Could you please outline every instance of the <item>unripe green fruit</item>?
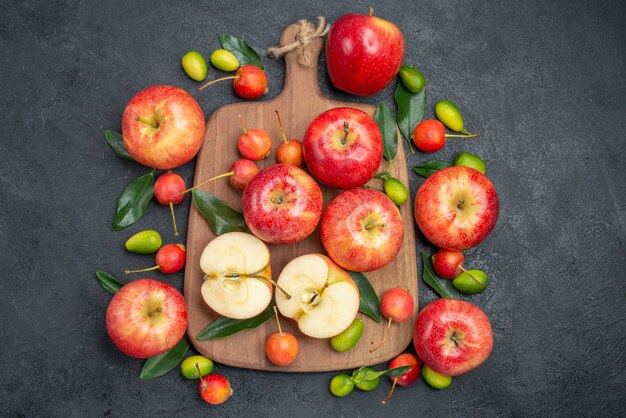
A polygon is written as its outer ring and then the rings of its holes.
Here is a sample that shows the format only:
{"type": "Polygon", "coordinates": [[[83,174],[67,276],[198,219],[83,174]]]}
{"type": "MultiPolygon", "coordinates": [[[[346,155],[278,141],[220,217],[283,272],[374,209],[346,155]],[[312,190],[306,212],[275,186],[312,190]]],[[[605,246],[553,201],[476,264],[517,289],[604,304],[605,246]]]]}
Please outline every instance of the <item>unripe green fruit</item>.
{"type": "Polygon", "coordinates": [[[452,377],[441,374],[429,368],[428,366],[424,365],[421,372],[422,377],[425,381],[428,384],[432,387],[438,389],[444,389],[448,387],[452,382],[452,377]]]}
{"type": "Polygon", "coordinates": [[[240,64],[237,59],[235,55],[228,51],[224,49],[218,49],[213,52],[210,58],[211,64],[217,69],[222,71],[229,72],[235,71],[239,68],[240,64]]]}
{"type": "Polygon", "coordinates": [[[419,93],[425,88],[426,84],[426,80],[424,76],[420,71],[413,67],[409,66],[402,66],[399,71],[399,76],[402,83],[411,93],[419,93]]]}
{"type": "Polygon", "coordinates": [[[469,294],[477,294],[483,292],[486,288],[488,282],[488,278],[486,273],[480,270],[465,270],[458,276],[453,280],[453,286],[458,290],[464,293],[469,294]]]}
{"type": "Polygon", "coordinates": [[[198,51],[192,50],[185,54],[182,59],[182,66],[187,75],[194,80],[199,81],[204,80],[207,76],[208,70],[207,65],[205,60],[202,56],[198,51]]]}
{"type": "Polygon", "coordinates": [[[464,128],[464,122],[460,112],[457,107],[454,103],[448,100],[442,100],[435,105],[435,112],[437,117],[446,127],[455,132],[467,133],[464,128]]]}
{"type": "Polygon", "coordinates": [[[129,238],[125,243],[125,247],[129,252],[143,254],[150,254],[155,252],[162,246],[162,240],[160,235],[157,231],[151,230],[145,230],[137,233],[129,238]]]}
{"type": "Polygon", "coordinates": [[[386,195],[398,206],[402,205],[406,201],[408,197],[408,193],[407,189],[401,181],[392,177],[390,177],[385,180],[383,187],[386,195]]]}
{"type": "Polygon", "coordinates": [[[347,395],[352,391],[354,387],[354,383],[352,378],[345,374],[340,374],[333,377],[330,383],[330,389],[332,394],[338,397],[343,397],[347,395]]]}
{"type": "Polygon", "coordinates": [[[184,377],[188,379],[198,379],[202,376],[199,376],[198,367],[203,376],[210,374],[213,371],[214,365],[212,361],[206,357],[198,355],[196,356],[192,356],[184,360],[181,364],[181,372],[184,377]]]}
{"type": "Polygon", "coordinates": [[[486,163],[479,157],[475,155],[466,152],[462,152],[455,158],[454,165],[457,166],[466,166],[475,169],[483,174],[486,174],[486,163]]]}
{"type": "Polygon", "coordinates": [[[363,327],[363,322],[359,319],[355,319],[349,327],[345,330],[339,334],[331,338],[331,344],[334,349],[339,352],[344,352],[349,350],[355,346],[360,339],[362,335],[364,326],[363,327]]]}

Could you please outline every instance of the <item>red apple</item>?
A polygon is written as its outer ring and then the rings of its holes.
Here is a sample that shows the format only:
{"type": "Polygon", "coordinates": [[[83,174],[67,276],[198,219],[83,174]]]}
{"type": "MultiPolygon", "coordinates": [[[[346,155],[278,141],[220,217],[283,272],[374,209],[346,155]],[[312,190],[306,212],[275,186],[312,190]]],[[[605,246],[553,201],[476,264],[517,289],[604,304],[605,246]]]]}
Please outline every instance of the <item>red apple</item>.
{"type": "Polygon", "coordinates": [[[317,116],[310,124],[305,134],[303,142],[303,154],[305,162],[312,173],[319,181],[328,186],[341,189],[347,189],[361,186],[368,182],[377,171],[381,161],[383,151],[382,136],[374,119],[364,112],[353,108],[343,107],[331,109],[317,116]]]}
{"type": "Polygon", "coordinates": [[[453,299],[437,299],[425,306],[419,314],[416,322],[413,342],[418,355],[423,362],[431,369],[446,376],[457,376],[467,372],[479,366],[489,357],[493,344],[493,336],[489,320],[483,311],[470,302],[453,299]]]}
{"type": "Polygon", "coordinates": [[[461,274],[464,261],[464,256],[462,252],[443,249],[441,249],[432,256],[433,267],[436,273],[441,277],[447,279],[453,279],[461,274]]]}
{"type": "Polygon", "coordinates": [[[194,158],[203,143],[205,132],[205,121],[203,113],[199,105],[192,96],[179,87],[158,85],[144,89],[131,98],[123,113],[122,130],[124,145],[131,156],[138,162],[147,166],[159,169],[169,169],[182,165],[194,158]]]}
{"type": "Polygon", "coordinates": [[[138,279],[123,286],[113,297],[108,306],[106,314],[106,329],[113,343],[123,352],[131,357],[146,358],[161,354],[173,348],[184,335],[187,325],[187,309],[184,297],[171,285],[152,279],[138,279]]]}
{"type": "Polygon", "coordinates": [[[315,229],[320,219],[323,206],[323,199],[320,187],[311,176],[301,169],[293,165],[283,164],[276,164],[262,170],[249,182],[244,191],[242,201],[243,214],[246,223],[252,233],[265,242],[274,244],[285,243],[293,243],[308,237],[315,229]]]}
{"type": "Polygon", "coordinates": [[[334,24],[327,38],[326,51],[327,69],[332,84],[339,89],[355,95],[368,96],[375,94],[385,88],[394,78],[400,69],[404,55],[404,41],[402,33],[397,26],[388,21],[372,15],[373,10],[370,8],[370,15],[348,14],[341,16],[334,24]]]}
{"type": "Polygon", "coordinates": [[[494,186],[488,178],[477,170],[463,166],[456,166],[439,170],[426,179],[417,192],[415,200],[415,218],[418,226],[427,239],[437,246],[446,249],[460,251],[473,247],[482,241],[491,231],[495,225],[499,210],[498,198],[494,186]]]}
{"type": "Polygon", "coordinates": [[[398,209],[388,196],[376,190],[363,188],[356,188],[342,192],[327,206],[322,219],[320,235],[323,245],[332,260],[345,269],[356,271],[371,271],[382,267],[392,261],[399,251],[403,241],[404,231],[401,215],[398,209]]]}

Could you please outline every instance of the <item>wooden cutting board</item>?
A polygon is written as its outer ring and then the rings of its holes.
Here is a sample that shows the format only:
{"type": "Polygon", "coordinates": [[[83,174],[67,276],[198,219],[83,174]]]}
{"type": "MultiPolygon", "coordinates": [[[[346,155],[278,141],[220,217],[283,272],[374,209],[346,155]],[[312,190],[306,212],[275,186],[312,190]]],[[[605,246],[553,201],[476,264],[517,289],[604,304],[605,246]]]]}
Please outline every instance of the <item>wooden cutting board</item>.
{"type": "MultiPolygon", "coordinates": [[[[199,341],[196,337],[207,326],[218,317],[203,301],[200,290],[203,282],[203,274],[199,265],[200,256],[207,243],[215,238],[206,221],[193,204],[190,212],[187,239],[187,261],[184,282],[184,293],[188,306],[189,323],[188,334],[190,341],[199,352],[219,363],[239,367],[265,370],[306,372],[350,369],[383,362],[399,354],[409,345],[417,312],[417,298],[418,294],[414,224],[410,198],[400,209],[406,231],[400,253],[390,264],[379,270],[365,274],[381,298],[386,288],[406,287],[414,297],[415,307],[411,321],[391,325],[389,337],[384,345],[372,353],[368,351],[382,340],[386,325],[384,318],[379,324],[359,312],[365,326],[361,341],[351,350],[340,354],[333,350],[329,341],[311,338],[300,333],[295,322],[286,318],[281,319],[283,330],[294,334],[299,342],[299,356],[290,366],[280,368],[273,365],[265,356],[265,343],[268,336],[277,330],[276,320],[272,320],[253,330],[244,331],[223,339],[199,341]]],[[[272,137],[274,148],[272,154],[258,164],[262,168],[275,163],[275,149],[282,141],[274,110],[280,111],[287,137],[302,139],[309,124],[317,115],[331,108],[346,106],[360,109],[373,116],[376,107],[369,105],[334,101],[324,96],[319,87],[317,67],[323,41],[318,38],[312,42],[313,68],[307,68],[299,65],[295,51],[285,55],[286,72],[284,89],[278,97],[269,101],[235,103],[218,109],[208,120],[204,145],[198,155],[194,185],[215,175],[228,172],[231,163],[240,157],[237,147],[237,140],[241,133],[238,115],[243,116],[247,128],[262,128],[272,137]]],[[[310,253],[325,253],[320,239],[319,228],[303,242],[287,245],[270,245],[272,276],[277,279],[284,266],[295,257],[310,253]]],[[[225,178],[205,184],[201,189],[218,197],[240,212],[242,192],[231,187],[225,178]]],[[[408,186],[407,168],[401,139],[391,174],[408,186]]],[[[285,45],[294,41],[300,25],[293,24],[282,33],[280,45],[285,45]]],[[[325,207],[340,191],[322,187],[325,207]]],[[[382,180],[374,179],[368,184],[382,189],[382,180]]],[[[388,164],[383,158],[381,170],[386,169],[388,164]]]]}

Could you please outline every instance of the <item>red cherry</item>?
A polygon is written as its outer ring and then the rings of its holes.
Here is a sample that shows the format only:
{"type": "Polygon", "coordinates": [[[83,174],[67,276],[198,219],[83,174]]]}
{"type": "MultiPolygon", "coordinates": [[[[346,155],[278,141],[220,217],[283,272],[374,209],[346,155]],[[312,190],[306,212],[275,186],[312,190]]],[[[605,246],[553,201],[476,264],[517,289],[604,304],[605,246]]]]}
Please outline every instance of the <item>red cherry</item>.
{"type": "Polygon", "coordinates": [[[164,274],[170,274],[175,273],[184,267],[186,260],[186,247],[182,244],[167,244],[159,249],[156,254],[156,265],[152,267],[138,270],[126,270],[124,274],[127,274],[157,270],[164,274]]]}
{"type": "Polygon", "coordinates": [[[453,279],[460,275],[462,271],[462,266],[464,262],[464,256],[462,252],[443,249],[441,249],[432,256],[433,266],[436,273],[441,277],[447,279],[453,279]]]}
{"type": "Polygon", "coordinates": [[[266,342],[266,354],[272,363],[278,366],[286,366],[292,363],[296,358],[298,354],[298,340],[291,334],[287,333],[283,333],[280,323],[276,306],[274,306],[275,317],[278,325],[278,331],[269,336],[266,342]]]}
{"type": "Polygon", "coordinates": [[[246,159],[239,159],[232,164],[230,168],[233,174],[229,178],[229,183],[235,188],[243,190],[254,176],[259,172],[259,168],[253,161],[246,159]]]}
{"type": "Polygon", "coordinates": [[[245,65],[240,67],[236,73],[236,77],[233,82],[233,88],[236,94],[245,99],[255,99],[261,97],[267,91],[267,79],[263,70],[253,65],[245,65]]]}
{"type": "Polygon", "coordinates": [[[184,197],[182,193],[186,188],[185,180],[179,175],[172,172],[168,171],[157,178],[154,187],[154,194],[158,202],[162,205],[169,205],[173,222],[175,234],[177,237],[178,233],[173,206],[179,204],[183,201],[184,197]]]}
{"type": "Polygon", "coordinates": [[[279,112],[275,111],[277,116],[280,130],[284,142],[278,146],[276,154],[277,162],[283,164],[291,164],[299,167],[303,166],[304,161],[303,157],[302,142],[297,139],[293,139],[287,140],[284,131],[279,112]]]}
{"type": "Polygon", "coordinates": [[[227,378],[218,374],[208,374],[200,378],[199,388],[200,394],[205,402],[216,405],[224,402],[232,395],[233,391],[227,378]]]}
{"type": "Polygon", "coordinates": [[[271,153],[272,145],[272,141],[268,134],[263,130],[258,128],[247,130],[240,115],[239,115],[241,126],[244,133],[238,138],[238,148],[241,154],[246,158],[250,160],[257,161],[261,160],[271,153]]]}
{"type": "Polygon", "coordinates": [[[424,152],[432,152],[437,151],[444,147],[446,141],[445,136],[445,127],[439,120],[426,119],[419,123],[414,130],[414,137],[413,139],[414,143],[418,149],[424,152]]]}
{"type": "Polygon", "coordinates": [[[386,291],[381,299],[380,308],[382,315],[388,318],[388,322],[383,339],[376,347],[370,350],[370,353],[376,350],[383,345],[387,338],[389,329],[393,321],[398,323],[406,321],[412,316],[414,308],[414,300],[410,293],[405,288],[393,288],[386,291]]]}
{"type": "Polygon", "coordinates": [[[410,353],[405,353],[398,356],[391,361],[389,365],[389,369],[407,366],[411,368],[399,376],[394,377],[390,375],[390,378],[393,383],[392,387],[388,395],[381,403],[385,404],[389,401],[394,391],[396,385],[403,386],[407,386],[411,384],[419,377],[420,371],[420,361],[416,356],[410,353]]]}

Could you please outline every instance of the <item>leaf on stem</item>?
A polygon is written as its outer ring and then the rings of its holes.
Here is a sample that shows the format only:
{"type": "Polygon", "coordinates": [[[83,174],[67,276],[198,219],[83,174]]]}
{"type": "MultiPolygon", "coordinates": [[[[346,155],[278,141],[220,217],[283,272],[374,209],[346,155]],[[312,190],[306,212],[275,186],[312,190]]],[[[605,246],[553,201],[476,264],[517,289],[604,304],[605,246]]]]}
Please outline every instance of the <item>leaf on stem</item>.
{"type": "Polygon", "coordinates": [[[239,232],[248,231],[244,219],[243,214],[233,209],[225,202],[211,194],[197,190],[193,190],[192,195],[195,206],[202,215],[206,218],[211,229],[214,234],[219,235],[228,232],[239,232]]]}
{"type": "Polygon", "coordinates": [[[207,326],[198,336],[198,340],[203,340],[224,338],[244,330],[253,329],[272,319],[274,315],[273,305],[271,303],[264,311],[255,317],[247,319],[240,320],[224,317],[220,317],[207,326]]]}
{"type": "Polygon", "coordinates": [[[386,103],[381,101],[378,105],[374,118],[381,132],[383,141],[383,154],[388,161],[392,161],[396,156],[398,145],[398,139],[397,135],[398,129],[394,118],[389,107],[388,107],[386,103]]]}
{"type": "Polygon", "coordinates": [[[360,302],[359,311],[368,316],[377,322],[380,322],[381,318],[380,307],[380,302],[372,286],[367,278],[361,273],[359,272],[347,271],[356,284],[360,294],[360,302]]]}
{"type": "Polygon", "coordinates": [[[223,48],[234,54],[241,66],[248,64],[254,65],[264,70],[264,64],[262,59],[258,53],[243,39],[236,36],[225,34],[219,35],[219,40],[223,48]]]}
{"type": "Polygon", "coordinates": [[[115,294],[124,284],[122,283],[116,278],[112,275],[106,272],[102,271],[97,271],[95,274],[99,282],[103,289],[112,294],[115,294]]]}
{"type": "Polygon", "coordinates": [[[453,164],[445,160],[441,160],[433,159],[412,167],[415,172],[419,175],[426,178],[433,174],[437,171],[441,169],[453,166],[453,164]]]}
{"type": "Polygon", "coordinates": [[[421,122],[424,117],[426,108],[426,96],[425,89],[419,93],[414,94],[408,91],[401,82],[398,82],[395,94],[395,99],[398,109],[398,126],[402,134],[408,142],[411,153],[414,153],[411,137],[417,124],[421,122]]]}
{"type": "Polygon", "coordinates": [[[117,231],[123,229],[136,222],[143,217],[147,206],[154,194],[154,171],[136,179],[127,185],[119,199],[115,218],[112,225],[112,230],[117,231]]]}
{"type": "Polygon", "coordinates": [[[129,161],[136,161],[128,152],[125,147],[123,142],[123,138],[121,134],[111,129],[107,129],[104,131],[105,135],[105,139],[107,143],[114,153],[120,158],[129,161]]]}
{"type": "Polygon", "coordinates": [[[448,298],[459,299],[460,295],[458,291],[454,288],[452,280],[444,279],[435,274],[432,264],[431,256],[421,251],[421,256],[423,264],[423,280],[443,298],[448,298]]]}
{"type": "Polygon", "coordinates": [[[140,380],[147,380],[160,377],[166,374],[178,365],[180,361],[187,351],[189,347],[189,343],[185,335],[171,350],[164,353],[147,359],[140,373],[140,380]]]}

